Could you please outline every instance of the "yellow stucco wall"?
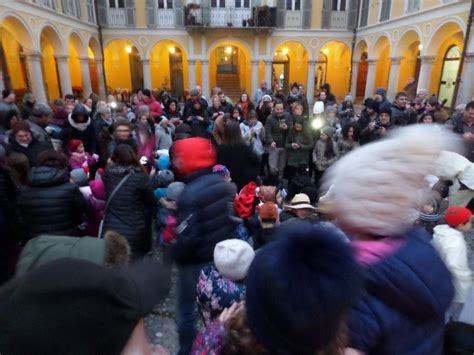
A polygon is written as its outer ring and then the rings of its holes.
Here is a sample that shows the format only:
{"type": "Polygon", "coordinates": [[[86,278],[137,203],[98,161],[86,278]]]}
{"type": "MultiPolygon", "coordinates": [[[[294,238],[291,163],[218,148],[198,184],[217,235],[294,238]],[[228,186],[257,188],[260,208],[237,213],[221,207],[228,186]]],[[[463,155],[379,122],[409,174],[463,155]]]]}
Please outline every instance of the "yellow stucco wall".
{"type": "Polygon", "coordinates": [[[380,54],[376,65],[375,72],[374,90],[380,87],[387,89],[388,85],[388,81],[390,70],[390,47],[386,46],[384,50],[380,54]]]}
{"type": "Polygon", "coordinates": [[[109,43],[104,49],[104,67],[107,80],[107,86],[114,88],[126,88],[131,90],[131,79],[129,57],[125,50],[126,45],[131,45],[128,41],[122,40],[117,40],[109,43]]]}
{"type": "Polygon", "coordinates": [[[49,100],[53,100],[62,96],[59,89],[59,81],[57,76],[57,72],[55,59],[54,54],[54,50],[50,42],[43,38],[41,42],[41,47],[43,70],[43,78],[48,99],[49,100]]]}
{"type": "Polygon", "coordinates": [[[26,89],[27,85],[22,73],[20,57],[20,47],[14,36],[7,31],[3,29],[1,38],[4,51],[5,51],[5,58],[7,65],[8,71],[10,74],[10,78],[11,84],[13,89],[26,89]]]}
{"type": "Polygon", "coordinates": [[[377,24],[379,22],[379,18],[380,6],[381,0],[371,0],[370,3],[368,19],[368,26],[377,24]]]}
{"type": "Polygon", "coordinates": [[[311,28],[314,29],[320,29],[322,25],[322,19],[323,1],[313,1],[312,5],[311,22],[311,28]]]}
{"type": "Polygon", "coordinates": [[[438,0],[423,0],[422,3],[422,10],[428,9],[436,7],[440,5],[440,1],[438,0]]]}
{"type": "Polygon", "coordinates": [[[350,49],[344,44],[337,42],[331,42],[325,46],[322,50],[327,50],[327,65],[326,82],[330,84],[332,93],[339,99],[343,99],[345,95],[347,95],[349,91],[350,67],[350,49]]]}
{"type": "Polygon", "coordinates": [[[403,55],[404,59],[401,60],[400,65],[398,81],[397,87],[397,91],[402,91],[406,85],[409,78],[415,76],[416,64],[417,60],[418,48],[418,42],[414,42],[410,47],[406,49],[403,55]]]}
{"type": "Polygon", "coordinates": [[[135,11],[136,23],[136,27],[147,27],[147,22],[146,5],[146,1],[144,0],[137,0],[139,1],[135,1],[135,11]]]}
{"type": "Polygon", "coordinates": [[[77,51],[71,43],[69,43],[69,56],[68,61],[71,83],[72,87],[82,87],[82,74],[81,69],[80,62],[78,58],[78,53],[77,51]]]}

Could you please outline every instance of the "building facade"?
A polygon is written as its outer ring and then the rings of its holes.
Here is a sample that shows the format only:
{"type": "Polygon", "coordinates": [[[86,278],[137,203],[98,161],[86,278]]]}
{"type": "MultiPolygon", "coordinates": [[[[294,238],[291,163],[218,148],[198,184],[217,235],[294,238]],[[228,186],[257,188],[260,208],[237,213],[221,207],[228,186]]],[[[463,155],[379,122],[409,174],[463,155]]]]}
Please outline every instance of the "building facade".
{"type": "Polygon", "coordinates": [[[329,83],[338,99],[350,93],[360,99],[372,95],[377,87],[387,88],[389,99],[404,88],[410,76],[416,79],[419,88],[437,95],[449,105],[453,102],[454,85],[465,45],[464,68],[457,102],[467,102],[474,96],[474,42],[471,35],[466,41],[469,14],[472,4],[469,0],[190,0],[17,0],[4,2],[0,7],[1,46],[0,51],[1,71],[0,86],[10,87],[20,92],[32,91],[39,101],[51,101],[72,91],[80,97],[94,92],[103,97],[108,93],[128,93],[140,87],[170,90],[176,97],[199,84],[207,97],[214,86],[222,87],[232,98],[243,92],[253,94],[263,79],[276,90],[287,92],[294,81],[305,85],[309,102],[313,100],[322,84],[329,83]]]}

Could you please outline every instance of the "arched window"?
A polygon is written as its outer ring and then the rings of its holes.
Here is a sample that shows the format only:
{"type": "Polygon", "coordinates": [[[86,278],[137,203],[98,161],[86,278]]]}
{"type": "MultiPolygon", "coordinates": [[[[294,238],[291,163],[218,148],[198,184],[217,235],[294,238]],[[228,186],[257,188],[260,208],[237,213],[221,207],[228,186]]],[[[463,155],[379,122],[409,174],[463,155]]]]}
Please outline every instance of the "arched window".
{"type": "Polygon", "coordinates": [[[440,102],[446,100],[445,106],[450,106],[453,98],[454,90],[459,67],[460,63],[461,53],[460,48],[454,45],[447,50],[443,60],[443,66],[439,88],[438,97],[440,102]]]}

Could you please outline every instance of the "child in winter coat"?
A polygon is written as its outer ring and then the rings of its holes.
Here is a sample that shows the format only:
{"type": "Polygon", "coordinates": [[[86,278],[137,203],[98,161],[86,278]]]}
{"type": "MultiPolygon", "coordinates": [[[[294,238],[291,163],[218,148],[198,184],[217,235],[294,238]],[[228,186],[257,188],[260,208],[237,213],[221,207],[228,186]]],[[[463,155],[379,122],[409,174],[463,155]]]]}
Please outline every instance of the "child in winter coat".
{"type": "Polygon", "coordinates": [[[105,185],[101,179],[97,179],[89,182],[91,193],[88,200],[90,208],[91,213],[88,217],[86,233],[87,235],[96,237],[98,234],[100,223],[104,217],[105,208],[106,202],[106,196],[105,185]]]}
{"type": "Polygon", "coordinates": [[[158,209],[157,222],[158,226],[160,243],[163,246],[164,262],[167,266],[171,264],[170,246],[176,242],[177,236],[176,230],[177,222],[177,216],[176,218],[178,200],[185,186],[185,184],[181,182],[173,182],[166,188],[166,197],[163,197],[158,200],[158,209]]]}
{"type": "Polygon", "coordinates": [[[455,288],[455,296],[449,313],[452,318],[457,319],[468,296],[472,283],[472,273],[468,263],[467,247],[464,234],[470,231],[472,227],[471,217],[472,213],[469,209],[458,206],[450,206],[447,211],[445,217],[446,224],[441,225],[434,227],[433,243],[452,275],[455,288]]]}
{"type": "Polygon", "coordinates": [[[86,152],[82,141],[78,139],[73,139],[69,141],[67,146],[70,157],[69,160],[72,170],[79,169],[83,168],[88,169],[98,161],[99,157],[97,154],[90,155],[90,154],[86,152]]]}
{"type": "Polygon", "coordinates": [[[229,239],[216,244],[214,251],[214,262],[215,266],[209,266],[203,269],[201,272],[197,286],[197,299],[198,311],[202,319],[205,326],[209,325],[221,314],[224,309],[229,307],[234,303],[242,301],[245,297],[245,286],[243,281],[247,276],[248,270],[255,256],[255,252],[249,244],[241,240],[235,239],[229,239]]]}

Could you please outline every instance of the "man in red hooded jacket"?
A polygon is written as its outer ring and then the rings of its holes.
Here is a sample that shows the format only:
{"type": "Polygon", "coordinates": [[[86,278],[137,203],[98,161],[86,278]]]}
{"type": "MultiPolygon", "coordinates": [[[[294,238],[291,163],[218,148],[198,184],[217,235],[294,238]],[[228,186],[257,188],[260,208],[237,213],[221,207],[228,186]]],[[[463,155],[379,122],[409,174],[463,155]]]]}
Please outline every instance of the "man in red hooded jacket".
{"type": "Polygon", "coordinates": [[[142,101],[139,102],[138,107],[144,106],[144,105],[148,106],[151,117],[153,118],[155,122],[159,122],[160,118],[163,114],[163,110],[159,102],[155,99],[153,95],[149,89],[145,89],[141,92],[143,93],[142,97],[142,101]]]}

